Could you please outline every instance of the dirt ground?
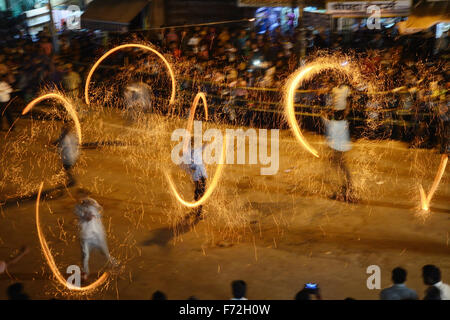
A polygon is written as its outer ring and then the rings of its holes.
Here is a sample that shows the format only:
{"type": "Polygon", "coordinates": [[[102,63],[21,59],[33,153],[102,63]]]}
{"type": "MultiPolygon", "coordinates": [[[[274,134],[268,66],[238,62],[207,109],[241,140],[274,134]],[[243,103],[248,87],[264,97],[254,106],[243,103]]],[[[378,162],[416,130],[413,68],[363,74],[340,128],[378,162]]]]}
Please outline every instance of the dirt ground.
{"type": "MultiPolygon", "coordinates": [[[[439,164],[440,155],[434,150],[412,150],[404,142],[356,140],[347,156],[360,201],[356,204],[341,203],[328,198],[337,187],[337,178],[328,161],[323,137],[311,134],[305,134],[322,156],[318,159],[304,151],[289,131],[280,131],[280,169],[274,176],[260,176],[260,165],[226,165],[221,182],[204,207],[205,219],[189,230],[183,230],[173,238],[172,227],[177,218],[189,212],[175,200],[162,173],[163,169],[174,173],[182,194],[191,200],[193,190],[186,175],[176,173],[181,171],[158,153],[170,153],[170,132],[151,138],[142,147],[137,137],[148,134],[142,129],[134,129],[122,118],[110,113],[97,122],[81,122],[86,132],[81,157],[75,171],[77,185],[52,191],[41,203],[41,221],[46,238],[62,274],[70,264],[80,265],[80,251],[73,207],[78,196],[88,193],[104,207],[104,222],[111,251],[122,263],[121,272],[109,279],[107,286],[82,297],[69,294],[56,284],[41,251],[35,224],[35,199],[14,201],[19,186],[7,181],[0,198],[3,202],[0,213],[0,259],[7,259],[22,245],[30,246],[31,252],[5,274],[0,275],[0,299],[6,299],[6,288],[15,281],[23,282],[27,293],[34,299],[49,299],[54,297],[102,299],[149,299],[154,290],[162,290],[171,299],[185,299],[193,295],[200,299],[230,299],[230,281],[241,278],[248,283],[248,299],[292,299],[306,282],[318,282],[324,299],[378,299],[379,290],[369,290],[366,285],[368,265],[378,265],[381,269],[381,287],[390,286],[390,272],[396,265],[408,269],[408,286],[415,289],[421,298],[425,289],[421,276],[421,267],[426,264],[434,264],[440,267],[445,281],[450,282],[450,180],[448,167],[431,204],[431,212],[424,218],[416,213],[420,203],[418,184],[429,190],[439,164]],[[127,141],[122,145],[95,144],[102,131],[112,141],[127,141]],[[164,144],[163,150],[156,149],[164,144]]],[[[41,132],[27,148],[34,153],[24,154],[23,165],[17,174],[34,181],[32,189],[36,192],[42,176],[59,176],[44,186],[44,190],[57,186],[63,177],[55,148],[48,146],[49,137],[41,132]],[[45,164],[37,160],[46,153],[45,164]]],[[[18,122],[16,131],[7,135],[7,139],[18,139],[19,132],[27,132],[31,126],[44,128],[44,122],[25,119],[18,122]]],[[[92,254],[90,282],[95,280],[97,271],[105,270],[103,257],[99,254],[92,254]]],[[[176,120],[171,126],[184,126],[186,121],[176,120]]],[[[212,176],[216,166],[210,165],[207,172],[212,176]]],[[[149,122],[156,126],[159,119],[150,117],[149,122]]]]}

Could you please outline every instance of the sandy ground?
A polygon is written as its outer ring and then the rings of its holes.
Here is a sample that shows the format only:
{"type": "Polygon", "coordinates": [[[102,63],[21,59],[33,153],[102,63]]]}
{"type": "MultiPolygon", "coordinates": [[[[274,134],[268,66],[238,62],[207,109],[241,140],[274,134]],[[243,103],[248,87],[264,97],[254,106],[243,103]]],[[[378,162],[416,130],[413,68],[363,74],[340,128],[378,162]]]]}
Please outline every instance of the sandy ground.
{"type": "MultiPolygon", "coordinates": [[[[418,183],[429,190],[439,163],[439,154],[434,150],[410,150],[404,142],[357,140],[348,157],[360,200],[359,204],[348,204],[327,199],[337,187],[337,178],[329,167],[323,136],[306,135],[323,156],[317,159],[302,149],[289,131],[280,131],[280,168],[275,176],[260,176],[260,165],[226,165],[221,183],[203,208],[207,219],[173,238],[171,227],[176,218],[190,211],[181,207],[171,194],[160,169],[167,168],[174,173],[180,171],[156,150],[144,150],[138,145],[84,148],[75,172],[77,185],[54,192],[41,203],[41,222],[50,247],[62,273],[70,264],[80,264],[80,252],[73,206],[78,195],[88,191],[104,208],[104,220],[112,253],[123,263],[121,274],[111,277],[107,287],[81,298],[102,299],[148,299],[155,290],[162,290],[172,299],[185,299],[193,295],[201,299],[229,299],[231,280],[242,279],[248,282],[248,299],[292,299],[306,282],[318,282],[324,299],[343,299],[350,296],[359,299],[378,299],[379,290],[368,290],[366,268],[371,265],[381,266],[381,287],[390,286],[390,271],[398,265],[408,269],[408,286],[416,289],[422,298],[425,287],[421,279],[421,266],[434,263],[440,267],[445,281],[450,282],[450,189],[448,168],[431,204],[431,214],[424,220],[416,214],[419,203],[418,183]],[[127,154],[134,152],[136,156],[127,160],[127,154]]],[[[66,294],[55,282],[41,252],[35,224],[35,201],[9,201],[0,210],[0,259],[6,259],[21,245],[28,245],[32,251],[9,270],[9,274],[0,275],[0,299],[6,299],[6,287],[15,281],[23,282],[27,293],[34,299],[48,299],[53,297],[80,298],[66,294]]],[[[51,164],[23,167],[19,174],[39,182],[41,176],[62,175],[55,148],[42,146],[49,143],[48,137],[42,133],[28,149],[36,151],[36,157],[46,153],[51,164]]],[[[108,139],[120,141],[124,137],[146,135],[139,129],[130,129],[125,120],[112,114],[102,118],[102,126],[86,128],[85,142],[95,142],[99,132],[108,132],[108,139]]],[[[101,254],[93,254],[91,261],[91,281],[95,280],[96,271],[105,270],[101,254]]],[[[175,175],[182,193],[189,200],[193,189],[185,175],[175,175]]],[[[32,125],[29,119],[19,121],[16,132],[7,136],[12,139],[32,125]]],[[[3,189],[1,199],[5,200],[16,192],[16,186],[12,183],[3,189]]],[[[167,145],[163,152],[169,151],[170,143],[168,134],[165,140],[158,135],[158,143],[167,145]]],[[[212,164],[208,169],[210,177],[215,169],[212,164]]],[[[174,127],[186,123],[174,120],[174,127]]],[[[34,121],[33,126],[43,126],[40,121],[34,121]]],[[[30,156],[26,163],[38,162],[30,156]]],[[[44,190],[53,187],[46,183],[44,190]]]]}

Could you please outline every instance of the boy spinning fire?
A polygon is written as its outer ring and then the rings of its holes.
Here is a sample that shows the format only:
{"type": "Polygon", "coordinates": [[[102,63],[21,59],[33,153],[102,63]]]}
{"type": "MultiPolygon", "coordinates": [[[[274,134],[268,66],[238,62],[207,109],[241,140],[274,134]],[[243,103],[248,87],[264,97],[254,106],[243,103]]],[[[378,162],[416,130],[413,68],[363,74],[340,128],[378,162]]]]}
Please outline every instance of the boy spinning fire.
{"type": "Polygon", "coordinates": [[[89,259],[91,250],[95,248],[99,249],[103,255],[107,258],[108,262],[110,262],[115,266],[117,266],[117,262],[110,254],[108,248],[104,228],[101,219],[101,213],[103,209],[98,203],[97,201],[89,197],[82,199],[80,203],[75,206],[75,213],[79,219],[80,239],[82,254],[83,271],[82,278],[85,282],[89,274],[89,259]]]}

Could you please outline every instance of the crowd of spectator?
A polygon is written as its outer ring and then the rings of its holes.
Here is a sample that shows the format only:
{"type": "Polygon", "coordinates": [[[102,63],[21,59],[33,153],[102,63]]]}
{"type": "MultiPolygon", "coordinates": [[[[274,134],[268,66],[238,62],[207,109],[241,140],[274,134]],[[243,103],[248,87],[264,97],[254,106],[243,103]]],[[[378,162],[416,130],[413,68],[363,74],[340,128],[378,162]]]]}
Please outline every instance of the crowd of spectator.
{"type": "MultiPolygon", "coordinates": [[[[321,53],[351,52],[358,62],[364,75],[371,85],[359,91],[354,87],[351,121],[358,134],[367,134],[367,127],[371,130],[370,134],[379,137],[387,137],[409,141],[413,147],[434,147],[438,145],[442,135],[448,135],[450,72],[449,38],[445,33],[437,40],[431,31],[413,35],[399,35],[395,28],[374,31],[359,29],[349,34],[332,33],[326,30],[291,28],[283,30],[279,27],[261,34],[246,25],[234,25],[181,28],[164,28],[157,32],[146,31],[131,33],[104,34],[90,31],[64,31],[59,35],[56,45],[44,31],[36,42],[27,37],[4,40],[0,55],[0,81],[9,84],[14,93],[10,96],[26,102],[37,95],[43,87],[61,89],[74,96],[79,96],[87,72],[93,61],[108,49],[122,42],[150,42],[163,52],[170,55],[177,68],[182,95],[192,96],[200,90],[206,92],[214,111],[221,112],[228,121],[244,120],[250,122],[255,119],[255,114],[262,115],[262,122],[274,122],[273,110],[279,111],[282,99],[281,87],[289,75],[301,65],[317,56],[318,49],[321,53]],[[376,124],[375,129],[367,125],[368,121],[376,124]]],[[[326,76],[308,85],[311,91],[298,94],[296,101],[300,112],[307,120],[303,122],[309,130],[321,130],[319,112],[327,109],[327,95],[338,82],[326,76]]],[[[98,76],[109,81],[108,68],[98,71],[98,76]]],[[[162,97],[167,87],[159,88],[155,87],[155,97],[162,97]]],[[[142,52],[130,51],[137,59],[143,56],[142,52]]],[[[10,109],[3,113],[11,123],[10,109]]],[[[116,62],[123,65],[122,57],[119,53],[116,62]]],[[[104,86],[110,91],[113,86],[104,86]]]]}
{"type": "MultiPolygon", "coordinates": [[[[422,274],[423,282],[427,286],[422,300],[450,300],[450,286],[442,281],[441,272],[437,266],[433,265],[426,265],[422,267],[422,274]]],[[[406,286],[407,275],[407,271],[400,267],[396,267],[392,272],[392,279],[393,285],[380,291],[380,300],[418,300],[419,297],[416,291],[406,286]]],[[[322,300],[321,290],[318,284],[312,283],[308,283],[295,295],[294,300],[322,300]]],[[[234,280],[231,284],[231,291],[232,295],[231,300],[247,300],[247,285],[245,281],[241,280],[234,280]]],[[[10,300],[28,300],[29,296],[23,291],[23,285],[20,283],[15,283],[8,287],[7,293],[10,300]]],[[[157,290],[151,296],[151,300],[167,300],[168,298],[164,292],[157,290]]],[[[187,300],[198,300],[197,296],[190,296],[187,300]]],[[[348,297],[344,300],[354,300],[356,298],[348,297]]]]}

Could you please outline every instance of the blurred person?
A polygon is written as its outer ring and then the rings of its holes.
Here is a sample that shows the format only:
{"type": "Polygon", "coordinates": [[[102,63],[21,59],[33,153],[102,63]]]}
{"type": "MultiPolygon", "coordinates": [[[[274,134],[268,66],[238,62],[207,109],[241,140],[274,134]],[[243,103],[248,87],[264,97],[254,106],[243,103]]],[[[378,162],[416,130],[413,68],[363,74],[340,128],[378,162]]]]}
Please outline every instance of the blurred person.
{"type": "Polygon", "coordinates": [[[65,65],[65,73],[63,77],[63,86],[66,91],[68,95],[74,98],[77,98],[79,94],[79,89],[82,81],[80,76],[77,72],[73,70],[73,65],[69,63],[65,65]]]}
{"type": "Polygon", "coordinates": [[[232,296],[231,300],[248,300],[246,297],[247,285],[245,281],[241,280],[234,280],[231,285],[233,298],[232,296]]]}
{"type": "Polygon", "coordinates": [[[175,28],[170,28],[168,34],[166,36],[166,40],[168,44],[169,44],[173,42],[177,43],[179,39],[177,34],[175,30],[175,28]]]}
{"type": "Polygon", "coordinates": [[[167,298],[166,294],[158,290],[156,291],[152,294],[152,296],[151,300],[167,300],[167,298]]]}
{"type": "Polygon", "coordinates": [[[56,141],[55,143],[57,146],[60,154],[63,167],[68,177],[69,182],[68,185],[73,185],[75,182],[75,180],[72,173],[72,169],[76,162],[79,156],[79,142],[75,132],[69,124],[64,124],[62,130],[60,137],[56,141]]]}
{"type": "Polygon", "coordinates": [[[297,300],[311,300],[310,298],[310,294],[307,290],[303,289],[299,291],[296,295],[294,299],[297,300]]]}
{"type": "Polygon", "coordinates": [[[40,49],[43,54],[50,57],[53,52],[53,46],[49,39],[50,38],[44,37],[40,42],[40,49]]]}
{"type": "Polygon", "coordinates": [[[351,150],[351,146],[349,126],[346,117],[349,111],[349,107],[347,101],[350,94],[350,89],[346,84],[332,89],[333,105],[334,112],[332,114],[331,119],[323,118],[325,123],[327,143],[331,150],[331,162],[338,172],[341,171],[344,175],[344,182],[339,192],[334,194],[331,198],[336,200],[340,200],[348,202],[355,202],[356,200],[353,194],[352,180],[350,172],[346,164],[345,157],[345,153],[351,150]]]}
{"type": "Polygon", "coordinates": [[[417,300],[418,298],[417,293],[413,290],[405,286],[407,275],[407,271],[400,267],[398,267],[392,270],[392,276],[393,286],[383,289],[380,293],[380,300],[417,300]]]}
{"type": "Polygon", "coordinates": [[[320,293],[320,290],[318,285],[314,283],[309,283],[305,284],[304,288],[297,293],[295,297],[295,300],[311,300],[311,296],[313,296],[318,300],[322,300],[322,297],[320,293]]]}
{"type": "Polygon", "coordinates": [[[107,258],[107,260],[115,266],[117,266],[117,262],[110,254],[107,244],[105,231],[102,222],[102,217],[103,209],[96,200],[87,197],[80,200],[80,201],[75,207],[75,214],[78,218],[78,222],[80,233],[80,241],[82,253],[82,262],[83,266],[82,279],[86,281],[89,274],[89,263],[90,253],[92,249],[99,249],[103,255],[107,258]]]}
{"type": "MultiPolygon", "coordinates": [[[[194,184],[194,201],[198,201],[204,195],[206,188],[206,179],[208,178],[206,170],[204,165],[202,156],[203,152],[207,145],[208,144],[204,144],[194,150],[194,137],[191,137],[190,145],[188,145],[187,149],[183,151],[183,160],[180,166],[190,175],[192,180],[194,184]]],[[[202,212],[202,204],[197,207],[193,210],[195,221],[201,220],[203,219],[202,212]]],[[[185,218],[187,219],[191,216],[189,215],[185,218]]]]}
{"type": "Polygon", "coordinates": [[[436,287],[434,286],[432,286],[426,289],[428,290],[425,291],[425,295],[423,300],[442,300],[441,298],[441,294],[440,290],[436,287]]]}
{"type": "Polygon", "coordinates": [[[5,115],[9,125],[9,129],[12,130],[14,129],[13,124],[14,126],[14,121],[11,113],[9,104],[11,99],[11,94],[13,91],[12,87],[10,85],[7,80],[7,75],[3,74],[1,75],[0,76],[0,129],[3,130],[3,115],[4,117],[5,115]]]}
{"type": "Polygon", "coordinates": [[[426,285],[431,286],[427,289],[430,289],[430,287],[434,287],[440,290],[440,296],[441,300],[450,300],[450,286],[447,284],[442,282],[440,269],[434,265],[425,265],[422,269],[422,275],[425,286],[426,285]]]}
{"type": "Polygon", "coordinates": [[[25,247],[22,247],[17,255],[13,258],[7,261],[1,261],[0,259],[0,274],[1,274],[7,271],[8,267],[13,265],[20,261],[29,251],[28,247],[24,246],[25,247]]]}
{"type": "Polygon", "coordinates": [[[11,285],[7,288],[7,293],[9,301],[10,300],[30,300],[29,296],[24,292],[24,288],[22,283],[21,283],[18,282],[11,285]]]}
{"type": "Polygon", "coordinates": [[[440,147],[440,154],[449,156],[450,152],[450,93],[448,90],[446,94],[441,96],[438,113],[439,113],[439,125],[440,147]]]}
{"type": "Polygon", "coordinates": [[[130,119],[130,121],[137,121],[144,112],[152,112],[152,107],[153,93],[151,87],[147,84],[143,82],[132,82],[126,86],[124,93],[124,104],[130,119]]]}
{"type": "Polygon", "coordinates": [[[194,34],[189,40],[187,44],[190,48],[190,50],[193,54],[197,54],[199,50],[199,46],[201,39],[198,34],[194,34]]]}

